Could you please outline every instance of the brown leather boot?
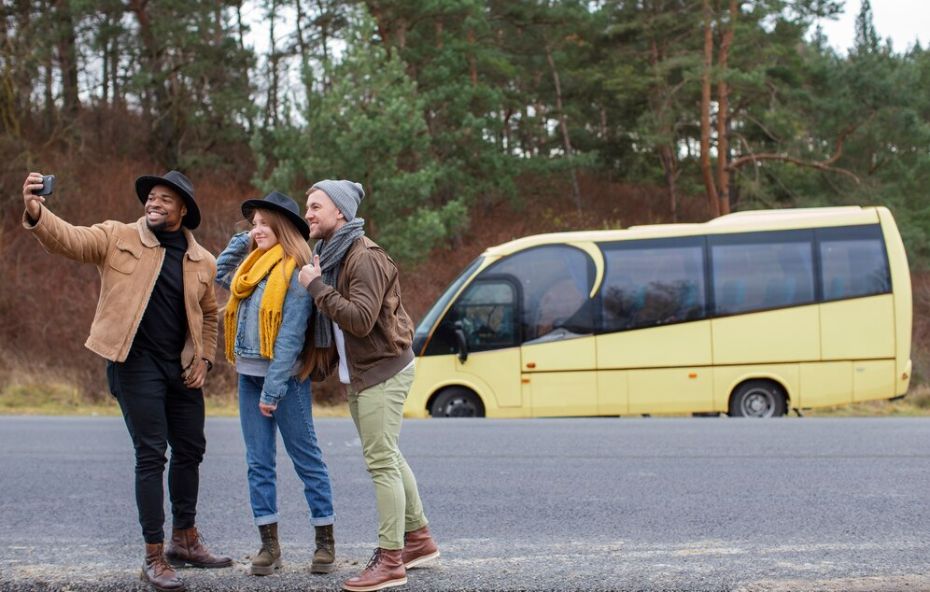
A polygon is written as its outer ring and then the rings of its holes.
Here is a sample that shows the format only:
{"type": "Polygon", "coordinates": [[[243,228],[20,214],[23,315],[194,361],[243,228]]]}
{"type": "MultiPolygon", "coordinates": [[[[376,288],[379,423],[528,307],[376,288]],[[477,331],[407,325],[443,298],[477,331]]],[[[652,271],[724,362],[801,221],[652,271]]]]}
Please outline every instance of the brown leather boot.
{"type": "Polygon", "coordinates": [[[316,546],[311,567],[311,573],[318,574],[323,574],[330,573],[335,570],[335,554],[333,530],[333,525],[327,525],[325,526],[315,526],[315,532],[316,546]]]}
{"type": "Polygon", "coordinates": [[[410,569],[418,566],[440,556],[438,548],[429,531],[428,526],[424,526],[416,530],[405,533],[405,542],[402,555],[403,561],[406,569],[410,569]]]}
{"type": "Polygon", "coordinates": [[[187,589],[184,584],[178,577],[175,571],[165,558],[163,543],[151,544],[145,543],[145,557],[140,577],[142,581],[147,583],[159,592],[183,592],[187,589]]]}
{"type": "Polygon", "coordinates": [[[281,566],[281,552],[278,538],[277,527],[277,523],[259,526],[262,545],[256,556],[252,559],[251,566],[251,573],[254,575],[270,575],[281,566]]]}
{"type": "Polygon", "coordinates": [[[342,584],[343,589],[352,592],[374,592],[385,588],[404,585],[407,583],[406,571],[402,559],[402,550],[388,550],[377,547],[364,571],[358,576],[349,579],[342,584]]]}
{"type": "Polygon", "coordinates": [[[220,568],[232,565],[232,558],[225,556],[213,556],[202,543],[196,527],[191,527],[186,529],[173,529],[171,540],[165,553],[167,559],[174,567],[183,567],[188,565],[200,568],[220,568]]]}

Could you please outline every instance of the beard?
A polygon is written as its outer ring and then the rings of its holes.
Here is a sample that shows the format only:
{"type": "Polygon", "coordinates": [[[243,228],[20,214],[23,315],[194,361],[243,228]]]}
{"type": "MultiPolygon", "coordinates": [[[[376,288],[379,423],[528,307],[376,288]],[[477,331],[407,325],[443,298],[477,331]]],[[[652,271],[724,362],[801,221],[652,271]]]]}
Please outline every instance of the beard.
{"type": "Polygon", "coordinates": [[[149,229],[154,233],[164,231],[167,227],[167,219],[164,219],[160,222],[156,224],[152,224],[149,220],[146,219],[146,223],[149,229]]]}

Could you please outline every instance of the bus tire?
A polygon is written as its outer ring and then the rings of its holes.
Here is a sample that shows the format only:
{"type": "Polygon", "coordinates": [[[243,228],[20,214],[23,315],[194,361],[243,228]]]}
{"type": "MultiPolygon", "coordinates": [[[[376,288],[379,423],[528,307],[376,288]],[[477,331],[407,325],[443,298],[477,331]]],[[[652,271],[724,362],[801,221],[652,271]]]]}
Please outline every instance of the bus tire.
{"type": "Polygon", "coordinates": [[[759,418],[780,417],[786,414],[786,398],[782,389],[779,384],[766,380],[750,380],[739,385],[731,395],[728,414],[732,417],[755,417],[759,418]]]}
{"type": "Polygon", "coordinates": [[[484,417],[484,407],[479,397],[472,391],[463,387],[450,387],[440,392],[435,398],[430,407],[431,417],[484,417]]]}

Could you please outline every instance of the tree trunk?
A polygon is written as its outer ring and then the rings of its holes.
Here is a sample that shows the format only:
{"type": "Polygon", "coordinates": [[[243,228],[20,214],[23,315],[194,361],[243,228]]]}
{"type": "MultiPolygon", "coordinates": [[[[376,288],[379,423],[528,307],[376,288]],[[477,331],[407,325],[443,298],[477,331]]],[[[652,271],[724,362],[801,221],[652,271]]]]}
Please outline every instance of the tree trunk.
{"type": "Polygon", "coordinates": [[[704,28],[704,56],[702,76],[701,110],[700,117],[700,166],[703,179],[711,217],[716,217],[720,215],[720,205],[711,165],[710,146],[711,124],[710,120],[711,98],[711,81],[713,53],[713,19],[709,0],[703,0],[704,28]]]}
{"type": "MultiPolygon", "coordinates": [[[[107,57],[110,61],[111,90],[112,102],[113,106],[125,104],[121,95],[121,87],[119,75],[120,43],[120,38],[119,34],[115,34],[111,39],[107,57]]],[[[120,19],[120,13],[112,14],[114,28],[120,19]]]]}
{"type": "Polygon", "coordinates": [[[309,53],[303,29],[304,13],[300,0],[295,0],[296,8],[296,28],[298,47],[301,57],[301,64],[306,65],[309,58],[308,53],[309,53]]]}
{"type": "MultiPolygon", "coordinates": [[[[54,100],[54,69],[52,55],[51,53],[47,53],[44,60],[44,72],[45,76],[44,93],[44,113],[45,123],[51,124],[56,118],[56,110],[54,100]]],[[[47,129],[48,131],[52,130],[50,124],[47,129]]]]}
{"type": "Polygon", "coordinates": [[[240,50],[245,50],[244,39],[244,30],[242,18],[242,0],[236,2],[235,6],[236,10],[237,28],[238,37],[240,50]]]}
{"type": "MultiPolygon", "coordinates": [[[[556,93],[556,107],[559,113],[559,122],[566,158],[571,159],[573,155],[573,151],[567,126],[567,119],[563,107],[560,78],[554,62],[550,45],[546,42],[545,47],[547,60],[551,72],[556,93]]],[[[574,163],[570,167],[570,172],[572,187],[572,192],[577,211],[580,213],[582,209],[581,195],[574,163]]]]}
{"type": "Polygon", "coordinates": [[[467,41],[469,48],[468,56],[469,72],[469,78],[473,87],[477,85],[478,81],[477,66],[475,54],[475,34],[473,29],[469,28],[467,32],[467,41]]]}
{"type": "Polygon", "coordinates": [[[167,87],[163,61],[164,49],[156,38],[150,15],[147,11],[149,0],[129,0],[129,9],[136,17],[139,27],[139,36],[143,43],[142,60],[142,67],[147,70],[151,80],[149,87],[154,97],[154,105],[150,105],[150,118],[152,122],[152,131],[149,142],[150,152],[164,165],[170,168],[177,168],[179,159],[178,132],[175,119],[172,97],[167,87]]]}
{"type": "Polygon", "coordinates": [[[660,48],[657,38],[652,38],[651,43],[650,61],[656,81],[650,98],[651,106],[657,121],[660,134],[666,139],[657,146],[657,151],[665,179],[668,194],[670,218],[673,223],[677,221],[677,160],[675,156],[673,141],[674,135],[672,127],[668,122],[666,100],[665,93],[671,93],[664,82],[658,83],[660,77],[658,71],[659,64],[663,61],[666,54],[665,47],[660,48]]]}
{"type": "Polygon", "coordinates": [[[11,51],[11,59],[4,61],[5,74],[4,72],[5,84],[9,85],[5,91],[10,95],[10,106],[5,115],[12,127],[8,128],[19,130],[21,121],[34,111],[32,92],[39,79],[40,73],[38,62],[28,59],[34,48],[29,38],[35,35],[32,2],[28,0],[16,0],[14,9],[15,15],[13,30],[16,34],[7,40],[11,51]]]}
{"type": "Polygon", "coordinates": [[[78,91],[78,71],[74,23],[69,0],[55,0],[55,25],[56,29],[58,62],[61,74],[63,112],[68,123],[73,123],[77,116],[80,106],[78,91]]]}
{"type": "Polygon", "coordinates": [[[106,105],[110,103],[109,95],[110,75],[109,70],[110,66],[109,53],[109,49],[111,41],[110,38],[106,38],[102,44],[101,65],[102,63],[101,90],[101,94],[102,104],[106,105]]]}
{"type": "Polygon", "coordinates": [[[265,129],[277,126],[278,120],[278,110],[279,70],[278,66],[279,58],[275,43],[275,26],[276,20],[275,16],[278,4],[276,0],[272,0],[271,9],[268,15],[269,21],[269,54],[268,58],[269,78],[270,82],[267,91],[266,107],[264,125],[265,129]]]}
{"type": "Polygon", "coordinates": [[[677,160],[671,147],[664,143],[659,149],[659,156],[666,182],[669,204],[670,220],[674,223],[678,221],[677,200],[677,178],[678,174],[677,165],[677,160]]]}
{"type": "Polygon", "coordinates": [[[717,126],[717,177],[719,192],[719,209],[721,216],[730,213],[730,194],[729,149],[728,137],[729,131],[729,90],[726,75],[728,64],[729,51],[733,40],[736,20],[738,13],[738,0],[730,0],[727,24],[722,36],[719,54],[719,75],[717,87],[718,103],[717,126]]]}
{"type": "MultiPolygon", "coordinates": [[[[402,50],[406,47],[406,41],[408,25],[407,20],[389,7],[385,7],[383,2],[376,0],[365,0],[364,4],[374,18],[380,36],[384,44],[385,49],[390,59],[393,47],[402,50]]],[[[398,3],[393,3],[395,7],[398,3]]]]}

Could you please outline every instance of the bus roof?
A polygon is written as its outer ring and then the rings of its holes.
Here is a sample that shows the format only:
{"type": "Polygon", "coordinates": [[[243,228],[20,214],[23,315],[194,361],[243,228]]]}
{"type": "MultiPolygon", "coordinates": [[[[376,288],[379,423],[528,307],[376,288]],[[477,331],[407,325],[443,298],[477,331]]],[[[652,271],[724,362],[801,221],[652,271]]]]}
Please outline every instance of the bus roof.
{"type": "Polygon", "coordinates": [[[490,247],[484,253],[489,256],[502,256],[528,248],[550,244],[590,242],[602,242],[711,234],[723,234],[753,231],[794,229],[865,224],[874,224],[879,222],[878,207],[842,206],[835,207],[757,210],[742,211],[722,216],[703,223],[690,223],[639,225],[624,229],[571,231],[531,235],[490,247]]]}

